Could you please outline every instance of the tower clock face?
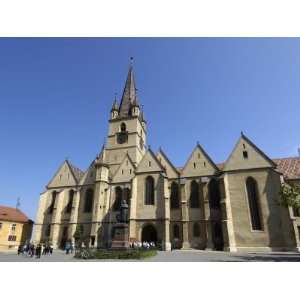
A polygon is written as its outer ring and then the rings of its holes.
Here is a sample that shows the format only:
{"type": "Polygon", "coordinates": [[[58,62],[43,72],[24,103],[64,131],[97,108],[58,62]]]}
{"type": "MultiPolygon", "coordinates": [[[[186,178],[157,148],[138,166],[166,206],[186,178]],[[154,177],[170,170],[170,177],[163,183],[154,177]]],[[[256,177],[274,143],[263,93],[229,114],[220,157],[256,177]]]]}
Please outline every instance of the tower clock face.
{"type": "Polygon", "coordinates": [[[143,151],[144,143],[144,142],[142,138],[140,138],[140,147],[143,151]]]}
{"type": "Polygon", "coordinates": [[[127,142],[128,140],[128,136],[127,132],[119,132],[117,135],[117,143],[119,144],[123,144],[127,142]]]}

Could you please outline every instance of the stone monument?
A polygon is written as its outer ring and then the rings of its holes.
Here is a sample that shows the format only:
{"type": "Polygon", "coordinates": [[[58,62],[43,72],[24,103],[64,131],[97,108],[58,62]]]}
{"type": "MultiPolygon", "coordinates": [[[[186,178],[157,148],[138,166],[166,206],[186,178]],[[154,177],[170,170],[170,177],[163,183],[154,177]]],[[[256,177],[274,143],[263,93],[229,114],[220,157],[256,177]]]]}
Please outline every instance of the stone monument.
{"type": "Polygon", "coordinates": [[[113,226],[112,233],[112,239],[111,248],[114,249],[128,249],[129,247],[129,236],[128,215],[128,205],[125,200],[122,200],[120,209],[120,213],[117,217],[117,221],[119,221],[113,226]]]}

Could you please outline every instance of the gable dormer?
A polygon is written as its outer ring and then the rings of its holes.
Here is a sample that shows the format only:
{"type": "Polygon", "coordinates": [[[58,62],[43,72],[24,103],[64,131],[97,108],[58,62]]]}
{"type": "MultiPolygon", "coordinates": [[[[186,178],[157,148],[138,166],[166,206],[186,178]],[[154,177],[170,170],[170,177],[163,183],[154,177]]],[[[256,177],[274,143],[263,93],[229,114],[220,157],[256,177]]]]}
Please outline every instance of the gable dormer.
{"type": "Polygon", "coordinates": [[[134,177],[135,173],[135,166],[127,152],[122,162],[118,168],[115,172],[112,178],[112,182],[114,183],[119,182],[127,182],[131,180],[134,177]]]}
{"type": "Polygon", "coordinates": [[[48,182],[47,188],[63,187],[68,186],[73,186],[77,185],[77,180],[72,169],[70,163],[67,161],[69,160],[65,160],[49,183],[48,182]]]}
{"type": "Polygon", "coordinates": [[[93,184],[95,183],[96,175],[95,161],[93,161],[90,165],[89,167],[82,178],[80,182],[80,185],[88,185],[93,184]]]}
{"type": "Polygon", "coordinates": [[[193,151],[181,172],[181,176],[184,177],[205,176],[210,176],[215,174],[219,172],[218,168],[208,155],[204,150],[198,143],[197,145],[193,151]]]}
{"type": "Polygon", "coordinates": [[[241,136],[238,141],[226,162],[222,171],[241,170],[245,169],[268,168],[275,168],[276,166],[274,162],[262,151],[251,141],[241,132],[241,136]]]}
{"type": "Polygon", "coordinates": [[[163,172],[165,171],[164,168],[160,162],[150,148],[149,148],[145,154],[137,167],[136,172],[137,173],[150,172],[148,173],[155,172],[163,172]]]}

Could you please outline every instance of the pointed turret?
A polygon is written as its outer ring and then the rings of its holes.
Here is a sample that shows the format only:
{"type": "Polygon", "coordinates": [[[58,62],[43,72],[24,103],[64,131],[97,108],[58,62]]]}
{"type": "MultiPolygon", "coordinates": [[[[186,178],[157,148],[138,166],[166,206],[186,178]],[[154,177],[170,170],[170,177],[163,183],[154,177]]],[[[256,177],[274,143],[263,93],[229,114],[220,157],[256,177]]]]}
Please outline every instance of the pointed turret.
{"type": "Polygon", "coordinates": [[[118,117],[118,112],[119,114],[118,110],[119,110],[118,106],[118,102],[116,97],[116,95],[112,106],[111,113],[111,119],[114,119],[118,117]]]}
{"type": "Polygon", "coordinates": [[[138,95],[136,94],[134,99],[131,105],[131,112],[132,116],[139,116],[140,114],[140,107],[139,102],[138,95]]]}
{"type": "Polygon", "coordinates": [[[130,116],[130,112],[132,105],[136,98],[136,87],[134,77],[132,64],[130,64],[130,65],[126,81],[125,86],[122,97],[119,110],[119,116],[122,117],[126,117],[130,116]]]}

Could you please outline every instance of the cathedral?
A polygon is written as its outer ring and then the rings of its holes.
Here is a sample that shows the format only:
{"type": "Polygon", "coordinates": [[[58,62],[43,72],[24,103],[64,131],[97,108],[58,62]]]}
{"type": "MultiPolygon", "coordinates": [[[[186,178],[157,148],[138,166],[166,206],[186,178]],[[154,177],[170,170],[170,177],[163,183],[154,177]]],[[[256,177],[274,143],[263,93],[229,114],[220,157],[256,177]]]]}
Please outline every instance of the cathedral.
{"type": "Polygon", "coordinates": [[[85,172],[74,166],[69,160],[65,160],[54,175],[40,196],[34,231],[33,242],[50,242],[54,248],[63,247],[67,241],[77,242],[78,236],[74,233],[80,231],[80,241],[89,247],[110,247],[112,228],[116,224],[122,200],[126,201],[129,208],[128,224],[130,241],[152,241],[163,250],[178,249],[193,249],[231,251],[299,251],[300,211],[278,205],[280,187],[283,182],[300,184],[300,157],[271,159],[242,133],[227,160],[223,163],[215,163],[200,144],[196,144],[184,166],[180,168],[173,165],[161,148],[156,154],[147,146],[147,123],[137,93],[132,64],[130,65],[124,89],[120,103],[115,99],[110,112],[109,127],[106,143],[85,172]]]}

